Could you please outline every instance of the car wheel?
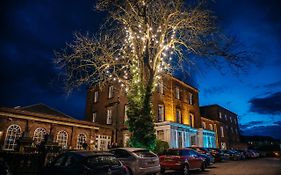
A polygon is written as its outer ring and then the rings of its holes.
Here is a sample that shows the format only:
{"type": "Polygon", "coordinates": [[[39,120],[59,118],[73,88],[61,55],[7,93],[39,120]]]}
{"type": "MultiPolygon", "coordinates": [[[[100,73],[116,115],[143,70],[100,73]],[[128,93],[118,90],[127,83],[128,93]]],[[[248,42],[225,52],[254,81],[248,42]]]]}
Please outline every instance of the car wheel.
{"type": "Polygon", "coordinates": [[[188,164],[185,164],[183,168],[183,170],[182,174],[185,175],[190,175],[190,172],[188,164]]]}
{"type": "Polygon", "coordinates": [[[205,171],[205,163],[203,161],[200,168],[201,171],[205,171]]]}

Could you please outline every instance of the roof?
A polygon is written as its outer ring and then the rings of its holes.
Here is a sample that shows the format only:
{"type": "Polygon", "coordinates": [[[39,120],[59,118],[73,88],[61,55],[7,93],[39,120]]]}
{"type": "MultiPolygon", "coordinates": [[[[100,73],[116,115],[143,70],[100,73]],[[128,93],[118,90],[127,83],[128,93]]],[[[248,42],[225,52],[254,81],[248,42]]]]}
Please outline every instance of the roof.
{"type": "Polygon", "coordinates": [[[224,107],[217,104],[209,104],[211,105],[200,106],[200,109],[205,108],[217,107],[225,110],[235,115],[237,115],[237,114],[224,107]]]}
{"type": "Polygon", "coordinates": [[[31,106],[19,107],[15,108],[21,110],[25,111],[37,113],[46,114],[54,116],[62,117],[67,118],[74,118],[61,112],[48,106],[44,104],[38,103],[40,104],[29,105],[31,106]]]}

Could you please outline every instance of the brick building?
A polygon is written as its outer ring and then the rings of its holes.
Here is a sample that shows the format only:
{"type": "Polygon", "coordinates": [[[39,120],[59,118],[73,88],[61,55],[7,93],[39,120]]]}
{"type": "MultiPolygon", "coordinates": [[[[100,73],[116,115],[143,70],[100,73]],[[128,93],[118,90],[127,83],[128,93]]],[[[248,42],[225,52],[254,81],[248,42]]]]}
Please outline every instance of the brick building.
{"type": "Polygon", "coordinates": [[[77,149],[82,149],[82,145],[86,142],[91,150],[102,150],[107,149],[107,145],[111,143],[111,139],[112,131],[111,127],[99,125],[91,122],[78,120],[71,117],[47,106],[42,104],[38,104],[30,106],[25,107],[9,108],[0,108],[0,149],[8,151],[13,151],[17,145],[17,139],[22,136],[24,132],[27,132],[28,136],[33,139],[33,146],[39,144],[46,138],[45,135],[48,134],[53,141],[58,143],[62,148],[77,149]]]}
{"type": "MultiPolygon", "coordinates": [[[[207,134],[207,137],[212,138],[213,143],[209,145],[215,146],[215,133],[212,131],[207,131],[199,130],[201,127],[201,122],[199,106],[198,91],[197,89],[169,75],[165,75],[158,85],[157,89],[154,93],[152,99],[155,124],[156,133],[158,138],[168,142],[171,147],[185,147],[193,145],[206,146],[203,142],[203,134],[207,134]]],[[[127,120],[126,109],[128,108],[126,94],[118,85],[113,83],[109,84],[101,89],[97,87],[91,88],[88,92],[87,105],[86,110],[87,116],[87,120],[103,125],[108,125],[113,127],[114,129],[113,141],[118,143],[118,145],[126,146],[129,135],[125,122],[127,120]]]]}
{"type": "Polygon", "coordinates": [[[214,104],[216,105],[212,105],[204,106],[200,107],[200,112],[201,114],[205,119],[201,121],[206,123],[206,128],[210,123],[207,121],[213,121],[213,125],[217,135],[217,144],[219,148],[226,149],[235,148],[240,141],[240,137],[238,123],[237,114],[236,114],[221,106],[214,104]]]}

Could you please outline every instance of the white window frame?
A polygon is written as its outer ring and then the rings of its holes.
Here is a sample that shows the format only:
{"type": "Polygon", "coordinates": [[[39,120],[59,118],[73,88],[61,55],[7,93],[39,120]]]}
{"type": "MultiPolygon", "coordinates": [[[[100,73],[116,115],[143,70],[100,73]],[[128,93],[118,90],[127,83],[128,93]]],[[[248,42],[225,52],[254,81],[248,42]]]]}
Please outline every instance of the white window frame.
{"type": "Polygon", "coordinates": [[[202,125],[203,129],[206,129],[206,122],[202,122],[202,125]]]}
{"type": "Polygon", "coordinates": [[[4,142],[3,149],[6,150],[14,150],[14,149],[17,144],[16,140],[17,141],[21,135],[21,129],[19,125],[15,124],[11,125],[7,128],[7,130],[4,142]]]}
{"type": "Polygon", "coordinates": [[[193,105],[193,94],[189,92],[189,104],[192,105],[193,105]]]}
{"type": "Polygon", "coordinates": [[[45,139],[46,134],[48,134],[45,128],[39,127],[40,128],[36,128],[34,132],[33,139],[33,140],[35,144],[39,144],[43,142],[45,139]]]}
{"type": "Polygon", "coordinates": [[[76,144],[77,149],[81,149],[79,150],[83,149],[83,143],[87,143],[86,140],[87,139],[86,134],[82,133],[80,133],[79,135],[78,133],[77,140],[77,146],[76,144]]]}
{"type": "Polygon", "coordinates": [[[114,88],[112,84],[110,87],[109,85],[108,92],[108,98],[113,98],[113,94],[114,88]]]}
{"type": "Polygon", "coordinates": [[[182,123],[181,109],[177,108],[176,111],[176,122],[181,123],[182,123]],[[179,121],[178,119],[177,115],[178,116],[179,113],[179,121]]]}
{"type": "Polygon", "coordinates": [[[222,126],[220,126],[221,137],[224,137],[224,127],[222,126]]]}
{"type": "Polygon", "coordinates": [[[209,124],[210,130],[214,130],[213,125],[214,124],[209,124]]]}
{"type": "Polygon", "coordinates": [[[158,104],[158,122],[163,122],[164,120],[165,111],[165,107],[164,104],[158,104]]]}
{"type": "Polygon", "coordinates": [[[56,141],[60,147],[61,145],[63,149],[66,149],[67,148],[68,138],[68,133],[66,131],[62,130],[57,133],[57,137],[56,141]]]}
{"type": "Polygon", "coordinates": [[[95,123],[96,121],[97,116],[97,112],[93,112],[92,115],[92,122],[95,123]]]}
{"type": "Polygon", "coordinates": [[[94,103],[98,102],[98,99],[99,93],[100,92],[96,91],[94,93],[94,103]]]}
{"type": "Polygon", "coordinates": [[[127,104],[125,105],[124,106],[124,121],[125,123],[128,119],[128,117],[127,113],[128,109],[129,109],[127,104]]]}
{"type": "Polygon", "coordinates": [[[191,128],[192,127],[194,127],[194,114],[190,113],[189,116],[189,120],[191,128]]]}
{"type": "Polygon", "coordinates": [[[107,109],[107,117],[106,124],[112,124],[112,108],[110,107],[108,108],[107,109]]]}
{"type": "Polygon", "coordinates": [[[178,86],[176,86],[175,91],[175,95],[176,99],[180,99],[180,90],[178,86]]]}

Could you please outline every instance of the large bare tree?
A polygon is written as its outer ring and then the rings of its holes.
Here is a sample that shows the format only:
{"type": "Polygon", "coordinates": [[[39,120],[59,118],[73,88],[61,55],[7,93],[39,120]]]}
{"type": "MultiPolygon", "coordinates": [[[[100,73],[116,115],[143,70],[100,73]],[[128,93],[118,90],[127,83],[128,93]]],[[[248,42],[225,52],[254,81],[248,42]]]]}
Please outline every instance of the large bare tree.
{"type": "Polygon", "coordinates": [[[192,62],[190,57],[196,55],[200,58],[205,58],[208,62],[216,64],[221,57],[225,58],[226,62],[237,67],[242,66],[240,58],[241,53],[237,52],[232,52],[231,47],[232,40],[220,35],[215,24],[215,16],[206,7],[203,1],[163,0],[99,0],[96,4],[96,9],[103,11],[107,14],[106,22],[102,26],[99,32],[93,36],[88,35],[75,34],[75,40],[66,47],[63,51],[56,53],[56,62],[62,69],[65,74],[66,85],[71,88],[85,84],[102,86],[110,81],[118,83],[124,90],[128,91],[129,105],[129,129],[132,133],[131,142],[132,146],[140,146],[149,148],[153,148],[155,141],[153,119],[151,111],[151,97],[155,86],[161,78],[162,74],[171,73],[172,71],[192,62]]]}

